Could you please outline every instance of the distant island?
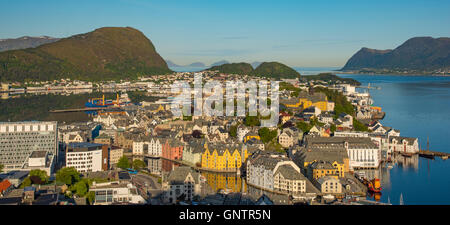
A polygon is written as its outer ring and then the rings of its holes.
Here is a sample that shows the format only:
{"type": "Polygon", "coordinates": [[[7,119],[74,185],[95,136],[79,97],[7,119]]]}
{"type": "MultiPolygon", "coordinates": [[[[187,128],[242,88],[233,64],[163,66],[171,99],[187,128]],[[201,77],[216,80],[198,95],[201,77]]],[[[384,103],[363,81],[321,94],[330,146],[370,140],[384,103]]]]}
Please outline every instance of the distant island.
{"type": "Polygon", "coordinates": [[[243,63],[234,63],[226,64],[219,66],[214,66],[206,70],[209,71],[217,71],[221,73],[231,74],[248,75],[263,77],[279,79],[293,79],[298,78],[302,75],[296,71],[288,66],[278,62],[267,62],[261,63],[255,70],[251,64],[242,62],[243,63]]]}
{"type": "Polygon", "coordinates": [[[167,74],[172,72],[168,67],[163,58],[157,53],[155,48],[151,41],[141,32],[133,28],[127,27],[108,27],[98,29],[92,32],[61,39],[55,42],[42,45],[36,48],[31,48],[20,50],[5,51],[0,53],[0,82],[19,81],[44,81],[69,78],[91,81],[108,80],[133,79],[144,75],[167,74]]]}
{"type": "MultiPolygon", "coordinates": [[[[170,60],[166,60],[167,65],[170,67],[206,67],[208,66],[204,63],[200,62],[195,62],[188,65],[180,65],[170,60]]],[[[210,65],[209,67],[220,66],[225,64],[229,64],[229,62],[224,60],[222,61],[216,62],[210,65]]]]}
{"type": "Polygon", "coordinates": [[[450,38],[415,37],[410,39],[394,50],[380,50],[365,48],[363,48],[350,58],[350,59],[340,71],[345,72],[384,74],[446,74],[450,73],[450,38]]]}

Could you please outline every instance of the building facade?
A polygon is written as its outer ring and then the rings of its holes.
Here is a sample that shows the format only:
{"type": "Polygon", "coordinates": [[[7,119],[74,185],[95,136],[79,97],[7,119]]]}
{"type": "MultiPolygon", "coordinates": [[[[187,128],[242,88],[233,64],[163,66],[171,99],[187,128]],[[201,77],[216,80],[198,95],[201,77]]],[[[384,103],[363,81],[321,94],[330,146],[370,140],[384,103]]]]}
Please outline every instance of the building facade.
{"type": "Polygon", "coordinates": [[[105,171],[109,169],[109,158],[108,154],[109,150],[108,146],[99,144],[89,143],[71,143],[67,146],[66,153],[66,167],[71,167],[75,168],[78,172],[82,173],[91,172],[105,171]]]}
{"type": "Polygon", "coordinates": [[[56,156],[58,147],[58,129],[57,122],[16,122],[12,123],[8,122],[6,123],[0,123],[0,164],[4,165],[4,171],[6,172],[14,170],[22,170],[28,168],[28,159],[34,151],[43,151],[48,153],[49,155],[56,156]]]}

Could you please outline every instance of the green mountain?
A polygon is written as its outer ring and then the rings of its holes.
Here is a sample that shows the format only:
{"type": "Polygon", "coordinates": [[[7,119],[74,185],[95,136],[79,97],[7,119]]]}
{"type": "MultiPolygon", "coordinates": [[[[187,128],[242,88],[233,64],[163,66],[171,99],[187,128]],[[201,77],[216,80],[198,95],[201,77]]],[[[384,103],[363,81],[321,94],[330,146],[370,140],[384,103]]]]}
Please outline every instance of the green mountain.
{"type": "Polygon", "coordinates": [[[298,72],[291,68],[283,64],[276,62],[265,62],[260,65],[253,71],[253,75],[258,76],[271,78],[280,79],[289,79],[298,78],[301,76],[298,72]]]}
{"type": "Polygon", "coordinates": [[[389,71],[406,72],[411,71],[422,72],[450,69],[450,38],[415,37],[409,40],[394,50],[378,50],[366,48],[363,48],[354,55],[347,63],[342,70],[345,71],[357,71],[378,72],[389,71]]]}
{"type": "Polygon", "coordinates": [[[252,73],[253,72],[253,68],[250,64],[246,63],[233,63],[229,64],[225,64],[217,66],[214,66],[208,69],[210,71],[219,71],[220,73],[235,74],[244,75],[248,75],[252,73]]]}
{"type": "Polygon", "coordinates": [[[112,27],[101,28],[89,33],[76,35],[71,37],[62,39],[56,42],[29,49],[8,51],[0,53],[0,81],[51,80],[65,78],[87,80],[132,79],[142,75],[167,74],[171,72],[163,58],[157,53],[155,48],[151,41],[141,32],[133,28],[128,27],[124,28],[112,27]]]}
{"type": "Polygon", "coordinates": [[[225,64],[218,66],[214,66],[206,70],[209,71],[218,71],[221,73],[247,75],[263,77],[279,79],[283,79],[298,78],[301,76],[298,72],[291,68],[283,64],[276,62],[267,62],[261,63],[255,70],[251,64],[242,62],[243,63],[233,63],[225,64]]]}

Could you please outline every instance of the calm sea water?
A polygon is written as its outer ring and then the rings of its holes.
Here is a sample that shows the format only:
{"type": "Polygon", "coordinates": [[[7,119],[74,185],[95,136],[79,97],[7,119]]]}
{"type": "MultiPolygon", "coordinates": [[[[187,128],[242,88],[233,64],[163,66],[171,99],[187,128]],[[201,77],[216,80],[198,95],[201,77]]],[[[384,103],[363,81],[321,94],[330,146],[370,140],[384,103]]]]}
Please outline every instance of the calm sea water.
{"type": "MultiPolygon", "coordinates": [[[[420,76],[365,75],[349,74],[338,75],[347,78],[352,78],[361,82],[366,87],[369,83],[373,86],[381,87],[381,90],[370,90],[376,106],[381,106],[387,114],[385,119],[381,121],[383,125],[393,127],[400,130],[402,136],[418,137],[422,149],[427,149],[427,136],[430,140],[430,149],[442,152],[450,152],[450,134],[449,130],[450,124],[450,77],[420,76]]],[[[403,195],[404,205],[414,204],[450,204],[450,175],[450,160],[430,160],[417,157],[413,158],[404,158],[400,157],[392,169],[384,168],[374,172],[374,176],[379,176],[382,180],[384,189],[381,198],[382,203],[389,200],[393,204],[399,204],[400,195],[403,195]]]]}

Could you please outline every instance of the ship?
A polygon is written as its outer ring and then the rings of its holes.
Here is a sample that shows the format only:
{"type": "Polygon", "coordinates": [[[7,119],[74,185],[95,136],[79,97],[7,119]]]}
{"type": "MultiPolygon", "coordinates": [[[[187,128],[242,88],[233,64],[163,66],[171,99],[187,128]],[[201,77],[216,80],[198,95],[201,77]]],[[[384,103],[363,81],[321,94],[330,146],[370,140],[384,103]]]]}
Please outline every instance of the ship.
{"type": "Polygon", "coordinates": [[[119,94],[117,94],[117,98],[114,102],[114,100],[109,100],[105,99],[105,97],[103,94],[102,98],[94,98],[87,100],[89,101],[85,103],[85,107],[90,108],[100,108],[117,107],[121,107],[125,106],[130,105],[132,104],[127,94],[122,94],[119,98],[119,94]]]}

